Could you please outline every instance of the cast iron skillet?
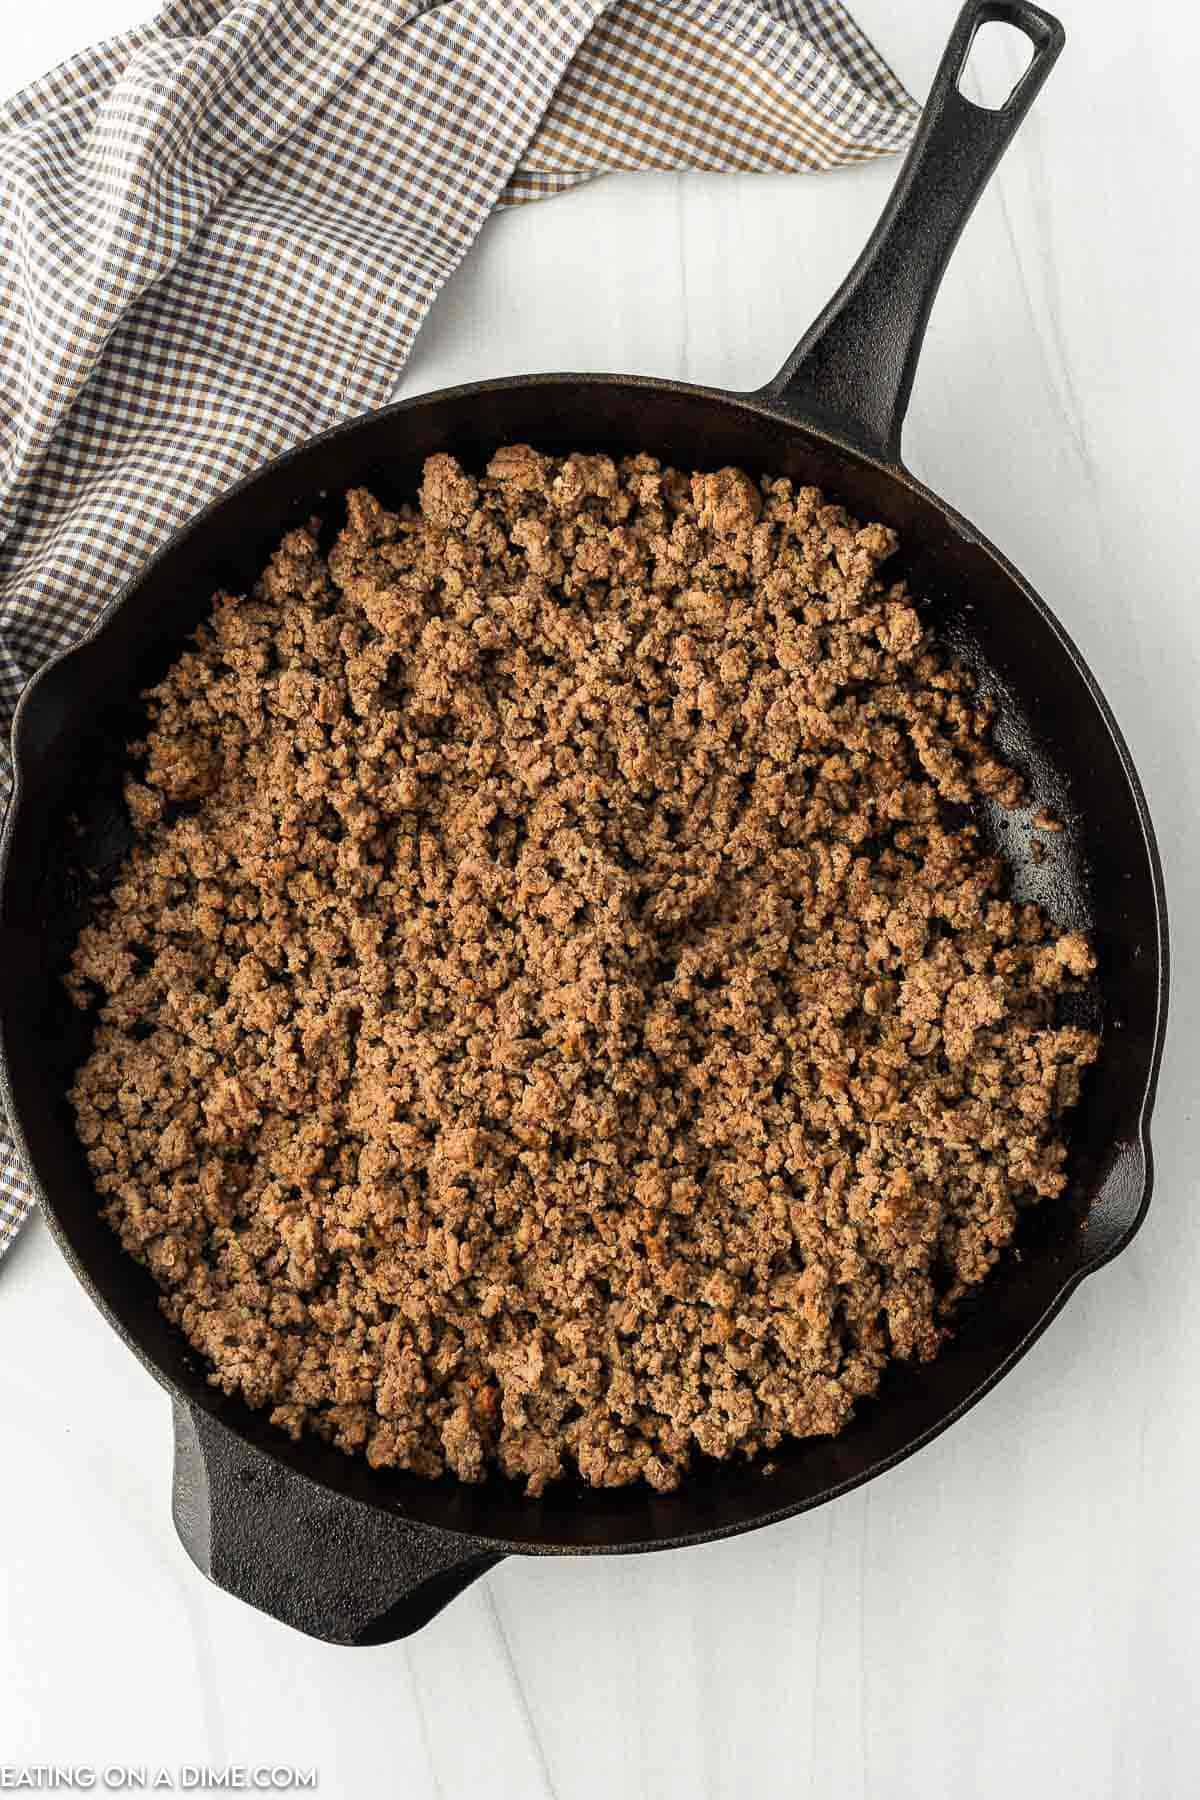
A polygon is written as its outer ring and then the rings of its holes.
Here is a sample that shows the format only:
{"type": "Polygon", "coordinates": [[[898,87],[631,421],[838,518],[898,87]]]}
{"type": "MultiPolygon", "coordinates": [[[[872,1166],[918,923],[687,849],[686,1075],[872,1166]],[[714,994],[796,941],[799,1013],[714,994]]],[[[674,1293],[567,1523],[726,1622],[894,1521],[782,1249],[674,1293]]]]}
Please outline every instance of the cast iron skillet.
{"type": "Polygon", "coordinates": [[[18,786],[0,850],[0,1041],[4,1054],[3,1096],[59,1246],[109,1321],[174,1398],[175,1521],[191,1557],[215,1582],[295,1627],[335,1643],[378,1643],[411,1633],[503,1554],[641,1551],[705,1541],[775,1521],[844,1493],[913,1452],[980,1398],[1032,1342],[1082,1278],[1128,1244],[1148,1205],[1151,1177],[1148,1127],[1166,1011],[1167,943],[1161,873],[1143,793],[1118,729],[1082,658],[1044,603],[978,532],[903,470],[899,437],[924,326],[946,262],[975,200],[1061,50],[1061,25],[1026,0],[970,0],[956,24],[915,141],[881,221],[849,279],[774,381],[748,397],[657,380],[566,375],[484,382],[393,406],[321,435],[242,482],[181,530],[115,602],[89,640],[45,671],[26,693],[14,727],[18,786]],[[1034,857],[1030,811],[983,820],[1010,861],[1016,893],[1041,899],[1058,921],[1087,924],[1099,948],[1106,1043],[1073,1128],[1071,1204],[1042,1206],[1025,1216],[1018,1247],[964,1313],[954,1342],[934,1366],[896,1368],[841,1438],[795,1444],[774,1454],[775,1471],[703,1463],[676,1495],[557,1488],[536,1503],[500,1480],[475,1488],[378,1472],[311,1441],[295,1446],[242,1404],[216,1395],[183,1340],[159,1316],[151,1283],[103,1225],[63,1093],[86,1046],[86,1026],[63,999],[58,977],[93,884],[108,879],[129,838],[119,794],[123,745],[134,735],[138,692],[161,674],[219,586],[244,590],[284,530],[359,482],[386,498],[413,494],[425,456],[447,449],[476,466],[499,444],[517,439],[552,449],[650,450],[685,467],[733,464],[818,484],[864,519],[885,519],[901,531],[906,572],[934,622],[999,698],[1001,749],[1028,776],[1033,799],[1068,821],[1044,863],[1034,857]],[[1034,43],[1033,63],[1002,110],[986,112],[959,95],[956,84],[977,26],[992,19],[1018,26],[1034,43]]]}

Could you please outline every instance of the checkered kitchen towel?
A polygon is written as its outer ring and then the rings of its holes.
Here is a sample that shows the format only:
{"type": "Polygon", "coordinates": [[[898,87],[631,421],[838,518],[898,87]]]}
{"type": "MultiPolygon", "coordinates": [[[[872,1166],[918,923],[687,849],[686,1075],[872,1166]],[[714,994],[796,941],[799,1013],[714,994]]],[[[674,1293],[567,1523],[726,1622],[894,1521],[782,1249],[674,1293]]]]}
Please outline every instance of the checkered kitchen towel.
{"type": "MultiPolygon", "coordinates": [[[[389,399],[426,310],[495,206],[537,199],[614,169],[821,170],[899,150],[912,134],[917,108],[837,0],[172,0],[153,22],[82,53],[0,108],[0,805],[8,792],[8,725],[18,693],[40,662],[81,636],[105,603],[173,529],[237,477],[301,438],[389,399]]],[[[30,1206],[30,1187],[0,1121],[0,1254],[30,1206]]]]}

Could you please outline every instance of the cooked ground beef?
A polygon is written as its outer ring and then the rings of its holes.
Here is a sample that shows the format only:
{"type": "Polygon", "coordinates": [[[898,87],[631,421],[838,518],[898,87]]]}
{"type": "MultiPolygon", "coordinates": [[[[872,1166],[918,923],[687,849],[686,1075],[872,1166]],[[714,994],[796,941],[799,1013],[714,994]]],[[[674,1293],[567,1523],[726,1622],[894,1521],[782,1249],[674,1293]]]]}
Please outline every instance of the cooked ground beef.
{"type": "Polygon", "coordinates": [[[989,746],[990,705],[928,636],[905,588],[880,578],[897,540],[882,524],[859,525],[815,490],[726,470],[685,476],[646,455],[549,457],[512,445],[477,480],[444,455],[427,462],[419,507],[390,512],[359,490],[328,558],[311,529],[290,532],[251,594],[225,595],[148,701],[149,725],[126,790],[136,843],[75,949],[68,986],[99,1023],[71,1097],[108,1222],[160,1285],[165,1312],[212,1365],[211,1379],[295,1434],[308,1429],[373,1463],[478,1481],[494,1464],[536,1493],[574,1469],[587,1483],[677,1485],[696,1449],[721,1459],[840,1429],[892,1359],[936,1356],[958,1300],[994,1266],[1024,1206],[1064,1191],[1062,1124],[1099,1039],[1057,1019],[1056,997],[1094,970],[1086,938],[1005,897],[1003,864],[983,846],[970,810],[982,796],[1015,805],[1022,783],[989,746]]]}

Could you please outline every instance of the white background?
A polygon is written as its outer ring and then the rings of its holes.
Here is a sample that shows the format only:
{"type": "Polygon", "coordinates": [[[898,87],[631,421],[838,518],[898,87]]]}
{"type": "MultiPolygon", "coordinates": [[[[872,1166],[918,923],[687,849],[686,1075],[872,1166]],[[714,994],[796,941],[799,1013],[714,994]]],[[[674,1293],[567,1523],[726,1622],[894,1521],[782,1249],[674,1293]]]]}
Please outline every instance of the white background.
{"type": "MultiPolygon", "coordinates": [[[[1181,0],[1065,0],[1069,48],[967,232],[935,312],[905,438],[909,464],[1004,547],[1065,620],[1113,702],[1147,786],[1166,862],[1177,948],[1173,1016],[1156,1132],[1159,1192],[1132,1250],[1090,1281],[995,1395],[912,1462],[828,1509],[728,1544],[644,1559],[506,1563],[410,1643],[350,1652],[308,1642],[208,1587],[187,1562],[170,1526],[168,1403],[91,1307],[36,1220],[1,1266],[0,1761],[283,1762],[318,1766],[323,1796],[571,1797],[789,1795],[897,1797],[1172,1796],[1198,1791],[1200,1255],[1195,1203],[1197,652],[1200,647],[1200,477],[1195,449],[1200,291],[1195,94],[1200,26],[1181,0]]],[[[408,368],[404,392],[520,369],[615,367],[748,387],[767,378],[849,264],[895,176],[893,163],[821,177],[620,178],[494,221],[435,309],[408,368]]],[[[139,18],[139,0],[7,1],[0,29],[0,85],[12,89],[85,41],[139,18]]],[[[926,92],[953,0],[855,0],[856,13],[918,97],[926,92]]]]}

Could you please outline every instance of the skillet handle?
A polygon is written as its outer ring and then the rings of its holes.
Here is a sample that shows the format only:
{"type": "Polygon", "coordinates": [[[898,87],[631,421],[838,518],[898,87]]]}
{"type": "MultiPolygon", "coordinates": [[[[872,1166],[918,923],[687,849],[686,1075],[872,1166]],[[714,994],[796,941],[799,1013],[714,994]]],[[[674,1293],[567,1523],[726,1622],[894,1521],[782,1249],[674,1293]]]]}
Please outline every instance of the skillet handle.
{"type": "Polygon", "coordinates": [[[1060,21],[1027,0],[967,0],[956,22],[932,86],[920,124],[882,216],[855,267],[774,380],[754,396],[799,420],[812,422],[885,464],[899,466],[901,432],[929,313],[952,252],[976,202],[1061,51],[1066,37],[1060,21]],[[1002,108],[986,110],[961,95],[957,85],[979,26],[997,20],[1022,30],[1035,45],[1032,61],[1002,108]]]}
{"type": "Polygon", "coordinates": [[[415,1523],[330,1491],[248,1444],[207,1413],[178,1399],[173,1401],[175,1442],[172,1517],[189,1557],[211,1581],[253,1607],[314,1638],[340,1645],[375,1645],[410,1636],[502,1557],[479,1541],[415,1523]]]}

